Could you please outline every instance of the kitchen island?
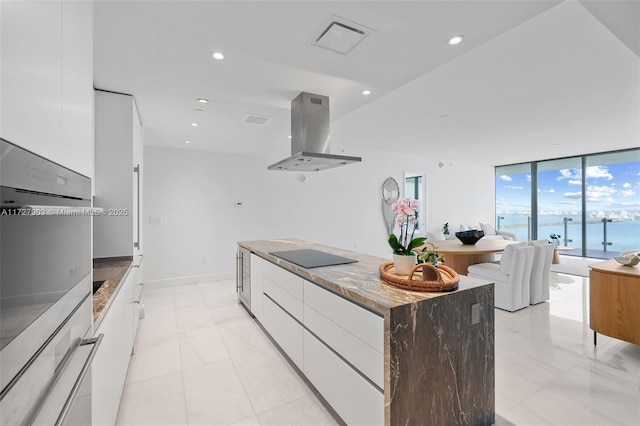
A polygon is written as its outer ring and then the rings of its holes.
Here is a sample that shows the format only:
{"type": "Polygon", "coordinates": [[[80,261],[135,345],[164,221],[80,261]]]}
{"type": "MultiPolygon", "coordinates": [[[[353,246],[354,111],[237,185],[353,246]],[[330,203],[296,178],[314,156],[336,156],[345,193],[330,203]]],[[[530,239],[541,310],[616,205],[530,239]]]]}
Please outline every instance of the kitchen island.
{"type": "Polygon", "coordinates": [[[379,278],[378,267],[385,259],[298,240],[239,241],[239,246],[251,251],[251,311],[283,351],[347,424],[425,425],[460,424],[492,424],[495,420],[494,337],[494,284],[462,277],[457,291],[442,293],[429,293],[406,291],[390,286],[379,278]],[[274,256],[272,252],[312,249],[356,260],[357,263],[320,267],[308,269],[274,256]]]}

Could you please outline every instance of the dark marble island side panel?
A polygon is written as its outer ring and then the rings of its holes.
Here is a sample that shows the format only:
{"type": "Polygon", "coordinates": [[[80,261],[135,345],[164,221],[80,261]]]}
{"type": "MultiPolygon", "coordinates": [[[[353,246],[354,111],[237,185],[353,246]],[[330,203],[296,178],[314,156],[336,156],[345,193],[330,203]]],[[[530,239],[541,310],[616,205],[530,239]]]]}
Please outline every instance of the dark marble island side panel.
{"type": "Polygon", "coordinates": [[[385,352],[389,356],[386,383],[385,402],[387,406],[385,425],[489,425],[495,422],[494,284],[490,284],[448,294],[444,297],[438,297],[398,307],[392,308],[388,318],[387,345],[385,352]],[[476,303],[480,304],[480,322],[472,325],[472,306],[476,303]]]}

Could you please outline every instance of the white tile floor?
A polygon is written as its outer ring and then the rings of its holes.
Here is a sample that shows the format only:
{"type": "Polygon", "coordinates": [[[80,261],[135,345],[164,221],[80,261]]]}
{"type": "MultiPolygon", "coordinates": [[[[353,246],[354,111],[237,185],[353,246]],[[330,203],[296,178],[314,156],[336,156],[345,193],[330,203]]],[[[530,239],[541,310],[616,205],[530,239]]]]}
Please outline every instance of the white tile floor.
{"type": "MultiPolygon", "coordinates": [[[[226,281],[169,288],[147,289],[145,293],[146,317],[141,322],[117,421],[117,425],[335,425],[335,421],[255,323],[236,302],[233,282],[226,281]]],[[[496,425],[595,425],[640,425],[640,346],[598,335],[598,347],[593,347],[593,336],[588,324],[588,278],[551,273],[551,301],[513,313],[496,310],[496,425]]]]}

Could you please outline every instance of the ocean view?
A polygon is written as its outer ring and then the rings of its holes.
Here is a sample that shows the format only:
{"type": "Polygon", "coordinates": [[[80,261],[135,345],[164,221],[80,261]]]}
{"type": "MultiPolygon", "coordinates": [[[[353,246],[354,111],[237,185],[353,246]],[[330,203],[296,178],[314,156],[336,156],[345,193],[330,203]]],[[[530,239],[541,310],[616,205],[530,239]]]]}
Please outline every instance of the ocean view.
{"type": "MultiPolygon", "coordinates": [[[[579,255],[582,244],[582,218],[578,215],[540,215],[538,226],[538,239],[549,239],[549,235],[553,233],[561,235],[560,244],[565,246],[565,238],[569,238],[572,242],[567,242],[567,246],[576,248],[575,253],[564,253],[579,255]],[[573,219],[567,223],[567,231],[565,236],[564,223],[564,216],[573,219]]],[[[611,252],[640,249],[640,217],[632,216],[625,219],[621,218],[613,219],[606,226],[607,240],[611,245],[607,246],[606,251],[611,252]]],[[[520,214],[500,214],[500,229],[510,232],[515,233],[520,241],[527,241],[529,233],[528,215],[520,214]]],[[[587,232],[587,250],[603,251],[604,227],[601,217],[588,217],[586,226],[587,232]]]]}

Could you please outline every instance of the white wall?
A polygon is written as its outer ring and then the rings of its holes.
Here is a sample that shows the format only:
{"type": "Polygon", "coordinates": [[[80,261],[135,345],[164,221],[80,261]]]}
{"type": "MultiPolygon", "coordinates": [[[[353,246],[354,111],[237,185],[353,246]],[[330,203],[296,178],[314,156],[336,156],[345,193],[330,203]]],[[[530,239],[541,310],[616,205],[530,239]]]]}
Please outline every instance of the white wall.
{"type": "Polygon", "coordinates": [[[388,152],[358,152],[364,162],[317,173],[306,173],[306,182],[301,182],[299,173],[266,171],[269,160],[257,157],[152,147],[146,146],[144,152],[145,172],[144,197],[145,261],[145,282],[176,280],[181,282],[233,277],[236,241],[272,238],[297,238],[389,258],[391,254],[386,242],[387,237],[382,217],[380,187],[385,178],[392,176],[402,185],[403,171],[427,174],[427,230],[439,230],[444,222],[449,222],[453,231],[461,223],[494,222],[494,169],[488,166],[388,152]],[[235,208],[235,202],[243,202],[243,208],[235,208]]]}

